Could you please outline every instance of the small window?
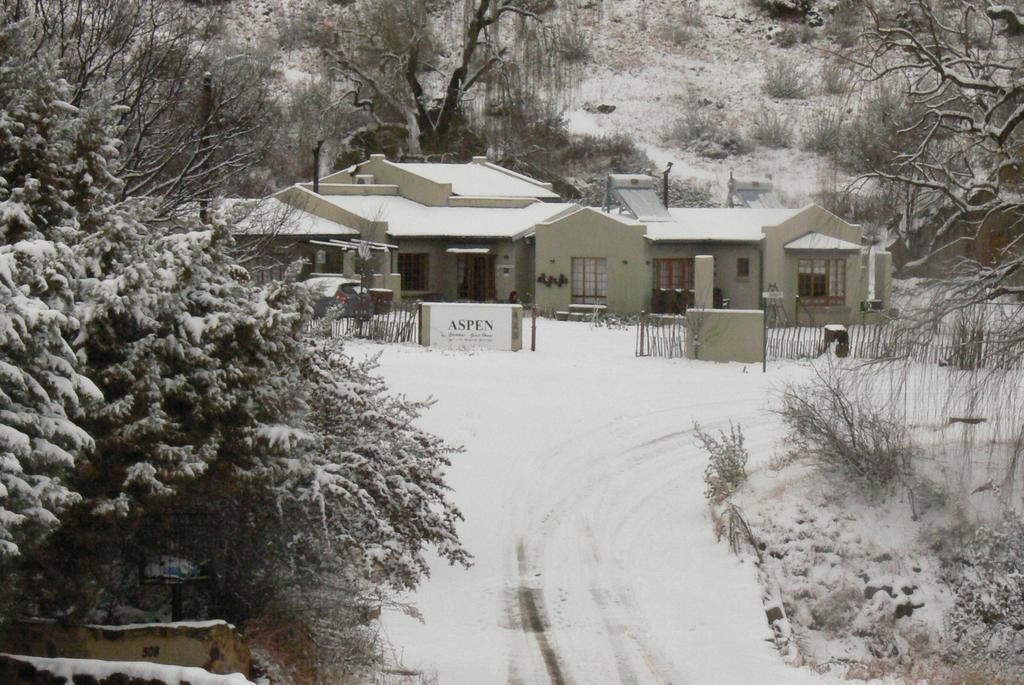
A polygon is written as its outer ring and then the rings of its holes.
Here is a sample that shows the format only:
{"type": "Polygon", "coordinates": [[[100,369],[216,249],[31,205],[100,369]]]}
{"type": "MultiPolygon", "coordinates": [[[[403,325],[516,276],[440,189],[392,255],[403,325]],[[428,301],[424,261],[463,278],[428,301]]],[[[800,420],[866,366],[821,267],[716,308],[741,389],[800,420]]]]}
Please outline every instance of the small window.
{"type": "Polygon", "coordinates": [[[737,258],[737,278],[748,278],[750,274],[750,259],[745,257],[737,258]]]}
{"type": "Polygon", "coordinates": [[[409,291],[425,291],[429,290],[428,269],[428,261],[429,255],[425,253],[398,253],[398,270],[401,275],[403,289],[409,291]]]}

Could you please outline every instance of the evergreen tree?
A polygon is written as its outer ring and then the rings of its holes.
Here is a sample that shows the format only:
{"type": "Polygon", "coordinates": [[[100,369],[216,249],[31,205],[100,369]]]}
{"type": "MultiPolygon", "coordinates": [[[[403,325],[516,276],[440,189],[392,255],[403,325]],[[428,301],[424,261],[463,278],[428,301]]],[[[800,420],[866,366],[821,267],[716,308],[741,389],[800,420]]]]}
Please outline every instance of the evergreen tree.
{"type": "Polygon", "coordinates": [[[83,231],[80,219],[105,192],[106,166],[115,149],[103,143],[104,133],[96,117],[66,103],[67,84],[52,78],[52,64],[42,55],[33,55],[19,38],[23,25],[0,27],[0,563],[22,553],[25,542],[34,542],[57,523],[57,515],[79,497],[69,484],[70,471],[92,445],[91,438],[74,420],[84,400],[100,398],[95,386],[79,372],[74,354],[67,340],[79,325],[74,315],[75,292],[82,267],[73,247],[83,231]]]}
{"type": "Polygon", "coordinates": [[[357,363],[343,351],[337,339],[309,339],[309,359],[303,366],[303,379],[311,395],[305,427],[313,437],[302,452],[300,461],[288,471],[282,487],[291,495],[308,506],[317,525],[309,528],[309,535],[322,537],[321,543],[334,547],[336,555],[347,560],[346,566],[357,571],[360,579],[398,590],[412,589],[429,571],[424,551],[432,546],[441,558],[468,566],[470,558],[457,539],[456,524],[463,517],[449,498],[444,476],[452,449],[437,437],[417,429],[412,423],[427,405],[388,394],[383,380],[372,373],[377,363],[373,359],[357,363]]]}

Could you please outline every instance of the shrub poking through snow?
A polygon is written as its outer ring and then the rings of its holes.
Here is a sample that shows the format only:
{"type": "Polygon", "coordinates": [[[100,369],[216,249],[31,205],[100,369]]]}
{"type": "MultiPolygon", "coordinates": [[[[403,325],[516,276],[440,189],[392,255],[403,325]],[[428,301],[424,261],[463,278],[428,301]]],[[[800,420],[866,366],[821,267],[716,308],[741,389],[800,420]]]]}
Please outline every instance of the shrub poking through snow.
{"type": "Polygon", "coordinates": [[[762,86],[763,92],[771,97],[779,99],[804,99],[807,94],[807,78],[799,62],[793,58],[780,58],[767,65],[762,86]]]}
{"type": "Polygon", "coordinates": [[[969,535],[960,549],[953,550],[955,558],[947,559],[945,564],[955,596],[955,603],[948,617],[950,632],[958,647],[969,659],[996,660],[1024,668],[1024,519],[1010,512],[998,525],[981,525],[969,535]]]}
{"type": "Polygon", "coordinates": [[[664,138],[666,143],[682,147],[686,147],[700,156],[711,159],[722,159],[749,151],[751,145],[743,137],[736,127],[728,125],[724,120],[724,113],[720,105],[717,106],[705,99],[699,98],[685,102],[681,108],[682,115],[667,128],[664,138]]]}
{"type": "Polygon", "coordinates": [[[718,437],[704,431],[698,424],[694,423],[694,433],[699,443],[709,455],[709,461],[705,471],[704,478],[706,485],[705,496],[710,502],[718,503],[729,497],[747,478],[746,467],[748,456],[741,427],[730,422],[728,433],[720,429],[718,437]]]}
{"type": "Polygon", "coordinates": [[[793,137],[793,125],[788,118],[768,108],[762,108],[758,113],[753,123],[753,138],[760,144],[770,148],[787,148],[791,145],[793,137]]]}
{"type": "Polygon", "coordinates": [[[911,487],[914,458],[918,450],[912,443],[906,426],[889,415],[886,410],[857,393],[855,375],[830,364],[816,367],[815,379],[808,385],[787,388],[783,393],[781,414],[790,431],[788,438],[793,453],[808,457],[825,471],[845,476],[870,494],[879,494],[898,486],[911,487]]]}

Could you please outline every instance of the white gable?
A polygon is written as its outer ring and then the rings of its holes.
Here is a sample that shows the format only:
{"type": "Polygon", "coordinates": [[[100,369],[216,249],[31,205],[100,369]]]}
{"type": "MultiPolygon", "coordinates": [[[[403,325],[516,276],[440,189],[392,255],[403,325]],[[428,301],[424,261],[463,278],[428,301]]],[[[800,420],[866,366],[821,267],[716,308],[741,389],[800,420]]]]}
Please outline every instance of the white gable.
{"type": "Polygon", "coordinates": [[[517,197],[547,199],[558,199],[559,196],[542,183],[491,164],[478,163],[454,164],[428,163],[388,163],[439,184],[451,184],[453,194],[461,196],[492,197],[517,197]]]}
{"type": "Polygon", "coordinates": [[[810,232],[785,244],[784,249],[789,250],[814,251],[850,251],[859,252],[862,247],[858,244],[844,240],[817,232],[810,232]]]}
{"type": "Polygon", "coordinates": [[[338,196],[324,196],[329,203],[368,220],[388,222],[387,233],[395,238],[440,237],[513,238],[526,232],[538,223],[548,221],[574,208],[573,204],[536,202],[518,208],[426,206],[400,196],[338,196]]]}

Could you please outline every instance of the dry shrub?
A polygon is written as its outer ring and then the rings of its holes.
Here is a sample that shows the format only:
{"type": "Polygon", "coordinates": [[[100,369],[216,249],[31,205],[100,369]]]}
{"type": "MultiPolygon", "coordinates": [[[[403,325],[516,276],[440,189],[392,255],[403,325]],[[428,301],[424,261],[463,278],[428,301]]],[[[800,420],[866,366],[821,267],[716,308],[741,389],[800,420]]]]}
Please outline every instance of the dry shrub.
{"type": "Polygon", "coordinates": [[[570,24],[558,31],[556,41],[558,51],[564,61],[569,64],[583,63],[591,58],[593,39],[589,32],[570,24]]]}
{"type": "Polygon", "coordinates": [[[699,0],[684,0],[675,14],[676,21],[685,26],[697,28],[705,26],[704,11],[699,0]]]}
{"type": "Polygon", "coordinates": [[[821,93],[828,95],[844,95],[850,92],[853,84],[854,76],[850,68],[842,62],[838,60],[828,60],[822,65],[821,76],[821,93]]]}
{"type": "Polygon", "coordinates": [[[844,48],[849,48],[855,45],[862,30],[863,6],[860,0],[842,0],[835,8],[827,25],[827,35],[840,46],[844,48]]]}
{"type": "Polygon", "coordinates": [[[662,28],[661,37],[668,42],[681,47],[691,44],[697,36],[697,32],[690,26],[673,24],[662,28]]]}
{"type": "Polygon", "coordinates": [[[838,473],[867,494],[878,495],[898,487],[912,488],[913,462],[919,450],[912,442],[907,427],[858,390],[856,373],[829,364],[815,366],[815,376],[808,385],[790,386],[783,391],[781,415],[789,430],[788,441],[792,452],[806,456],[827,473],[838,473]]]}
{"type": "Polygon", "coordinates": [[[741,427],[729,421],[729,433],[719,429],[718,437],[702,430],[698,424],[694,423],[694,434],[703,449],[708,453],[709,461],[704,474],[704,480],[706,485],[705,496],[711,503],[718,503],[729,497],[747,478],[745,468],[748,458],[741,427]]]}
{"type": "Polygon", "coordinates": [[[736,127],[729,127],[725,124],[723,111],[704,100],[694,99],[683,104],[681,116],[669,126],[664,135],[665,143],[687,147],[701,156],[712,159],[721,159],[738,154],[742,154],[750,150],[750,144],[736,127]]]}
{"type": "Polygon", "coordinates": [[[828,156],[837,154],[841,148],[844,131],[844,120],[842,111],[836,108],[816,109],[808,119],[802,138],[802,149],[828,156]]]}
{"type": "Polygon", "coordinates": [[[786,57],[774,60],[767,65],[762,83],[762,91],[771,97],[779,99],[803,99],[807,97],[807,77],[799,61],[795,58],[786,57]]]}
{"type": "Polygon", "coordinates": [[[793,136],[793,125],[791,120],[768,108],[762,108],[754,118],[752,137],[760,144],[770,148],[788,148],[792,144],[793,136]]]}

